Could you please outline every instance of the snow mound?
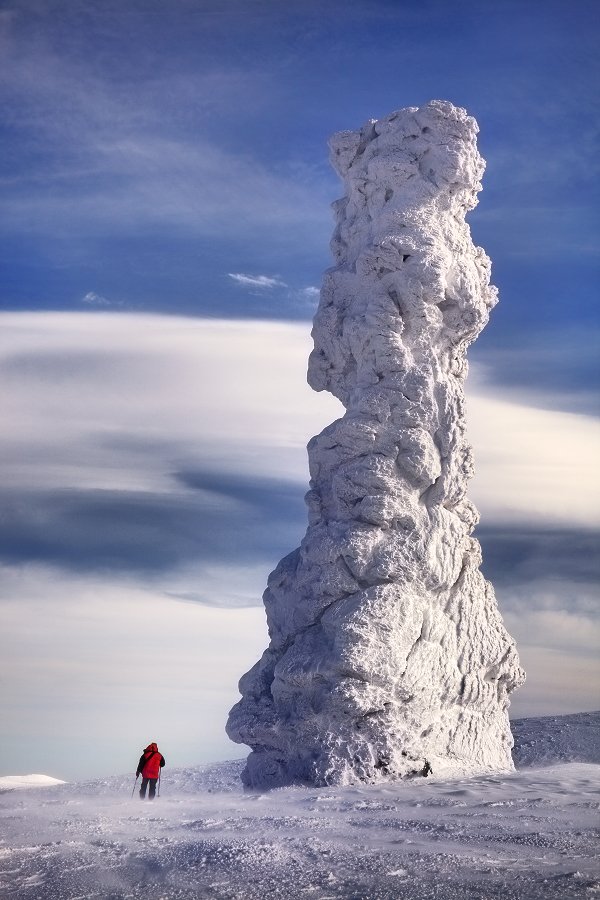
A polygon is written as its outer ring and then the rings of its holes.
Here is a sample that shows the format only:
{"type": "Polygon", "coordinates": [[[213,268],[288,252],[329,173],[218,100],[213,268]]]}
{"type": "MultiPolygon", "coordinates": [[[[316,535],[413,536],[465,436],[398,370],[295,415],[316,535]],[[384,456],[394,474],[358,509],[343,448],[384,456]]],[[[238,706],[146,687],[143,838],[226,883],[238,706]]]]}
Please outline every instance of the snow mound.
{"type": "Polygon", "coordinates": [[[6,790],[25,789],[54,786],[64,784],[67,782],[42,774],[30,774],[27,775],[0,776],[0,791],[6,790]]]}

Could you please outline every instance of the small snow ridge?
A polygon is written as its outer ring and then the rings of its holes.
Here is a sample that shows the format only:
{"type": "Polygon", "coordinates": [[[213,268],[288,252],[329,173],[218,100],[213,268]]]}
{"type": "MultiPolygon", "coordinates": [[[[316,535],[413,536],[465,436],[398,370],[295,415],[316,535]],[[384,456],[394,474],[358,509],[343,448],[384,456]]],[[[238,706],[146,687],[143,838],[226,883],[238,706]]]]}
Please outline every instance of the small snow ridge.
{"type": "Polygon", "coordinates": [[[49,787],[67,783],[63,781],[43,774],[30,774],[24,775],[0,776],[0,790],[28,789],[29,788],[49,787]]]}

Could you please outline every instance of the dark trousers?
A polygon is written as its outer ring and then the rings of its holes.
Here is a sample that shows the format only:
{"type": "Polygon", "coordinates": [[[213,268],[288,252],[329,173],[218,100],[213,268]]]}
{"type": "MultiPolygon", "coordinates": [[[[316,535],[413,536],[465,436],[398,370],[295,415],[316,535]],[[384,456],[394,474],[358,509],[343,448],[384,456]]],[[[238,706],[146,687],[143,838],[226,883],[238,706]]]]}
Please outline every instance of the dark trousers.
{"type": "Polygon", "coordinates": [[[152,800],[155,797],[157,781],[157,778],[149,778],[143,777],[139,794],[141,799],[145,799],[146,794],[146,790],[149,784],[149,795],[148,799],[152,800]]]}

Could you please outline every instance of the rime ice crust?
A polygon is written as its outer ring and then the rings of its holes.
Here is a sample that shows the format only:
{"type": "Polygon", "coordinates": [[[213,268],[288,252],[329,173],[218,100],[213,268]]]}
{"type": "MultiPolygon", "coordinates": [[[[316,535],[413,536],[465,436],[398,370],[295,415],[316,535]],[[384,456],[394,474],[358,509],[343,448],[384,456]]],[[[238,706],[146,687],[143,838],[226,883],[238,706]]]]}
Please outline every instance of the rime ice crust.
{"type": "Polygon", "coordinates": [[[337,133],[330,142],[332,163],[345,182],[346,196],[334,204],[337,222],[331,246],[336,265],[325,274],[307,377],[314,390],[328,390],[343,402],[347,412],[308,443],[311,488],[307,495],[309,526],[301,547],[282,560],[270,577],[264,597],[271,641],[260,661],[240,680],[241,701],[232,709],[226,730],[232,739],[252,747],[243,776],[244,784],[260,788],[295,783],[326,785],[396,779],[425,773],[427,761],[435,773],[467,774],[512,768],[507,695],[524,680],[513,641],[503,626],[492,587],[479,572],[480,546],[470,535],[479,515],[465,494],[473,463],[465,434],[463,382],[467,372],[466,349],[484,327],[496,299],[487,255],[473,244],[464,215],[476,205],[484,163],[476,148],[476,121],[448,102],[434,101],[423,107],[400,110],[357,131],[337,133]]]}

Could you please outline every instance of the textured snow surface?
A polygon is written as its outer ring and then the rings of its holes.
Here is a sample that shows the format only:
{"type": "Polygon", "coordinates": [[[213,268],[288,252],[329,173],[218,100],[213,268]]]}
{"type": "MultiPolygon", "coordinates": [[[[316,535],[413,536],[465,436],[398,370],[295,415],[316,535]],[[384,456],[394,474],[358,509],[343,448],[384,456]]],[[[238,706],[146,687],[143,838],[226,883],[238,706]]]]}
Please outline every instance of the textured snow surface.
{"type": "Polygon", "coordinates": [[[229,714],[229,737],[253,748],[242,776],[248,786],[263,787],[296,783],[324,785],[387,781],[433,772],[457,775],[510,770],[512,741],[507,714],[509,693],[523,681],[514,644],[502,623],[492,588],[479,571],[480,547],[471,534],[479,516],[465,493],[473,470],[470,445],[466,442],[463,385],[467,372],[466,349],[484,327],[496,299],[487,255],[473,244],[464,215],[476,205],[484,164],[476,148],[476,121],[448,102],[435,101],[421,108],[408,108],[331,139],[332,162],[345,183],[346,196],[334,205],[338,223],[331,243],[336,265],[326,273],[313,329],[314,346],[307,376],[314,390],[328,390],[342,401],[347,412],[309,443],[311,489],[307,495],[309,526],[301,547],[282,560],[270,577],[264,597],[271,643],[261,659],[240,681],[241,700],[229,714]]]}
{"type": "Polygon", "coordinates": [[[600,713],[515,722],[515,760],[525,759],[529,767],[510,773],[446,780],[432,778],[397,783],[324,788],[288,787],[265,793],[243,791],[239,784],[242,761],[195,769],[164,771],[162,794],[152,803],[131,799],[134,776],[0,794],[0,897],[21,900],[86,900],[96,898],[155,900],[261,900],[265,898],[331,900],[467,900],[562,900],[597,897],[600,890],[597,831],[600,802],[600,713]],[[536,752],[547,765],[536,764],[536,752]]]}

